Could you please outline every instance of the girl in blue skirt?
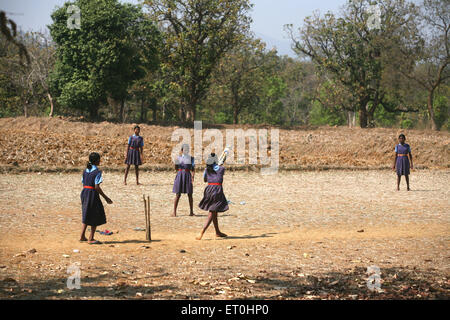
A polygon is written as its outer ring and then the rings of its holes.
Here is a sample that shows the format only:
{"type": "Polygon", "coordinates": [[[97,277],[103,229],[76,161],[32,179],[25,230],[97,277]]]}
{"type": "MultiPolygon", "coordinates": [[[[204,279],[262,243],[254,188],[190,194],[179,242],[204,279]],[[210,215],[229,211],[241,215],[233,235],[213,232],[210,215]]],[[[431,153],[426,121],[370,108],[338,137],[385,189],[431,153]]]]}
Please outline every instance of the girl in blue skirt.
{"type": "Polygon", "coordinates": [[[400,134],[398,140],[399,144],[395,146],[395,156],[393,168],[394,172],[396,169],[397,177],[397,190],[400,190],[400,184],[401,176],[404,175],[406,180],[407,186],[407,191],[410,191],[409,179],[410,169],[413,169],[413,162],[412,158],[411,149],[409,145],[405,143],[406,139],[405,134],[400,134]]]}
{"type": "Polygon", "coordinates": [[[129,137],[128,141],[127,148],[125,155],[126,158],[125,163],[127,166],[125,171],[124,184],[126,185],[127,176],[131,165],[135,165],[136,181],[137,185],[140,185],[139,180],[139,165],[142,165],[143,159],[143,148],[144,144],[143,137],[140,136],[140,126],[135,126],[133,135],[129,137]]]}
{"type": "Polygon", "coordinates": [[[106,218],[103,205],[100,199],[100,195],[105,199],[108,204],[112,204],[112,200],[106,196],[99,185],[103,182],[102,173],[97,167],[100,163],[100,155],[94,152],[89,155],[89,162],[86,169],[83,173],[82,179],[83,189],[81,193],[82,211],[82,223],[83,223],[80,241],[88,241],[89,244],[100,244],[100,242],[94,239],[94,237],[97,226],[102,225],[106,223],[106,218]],[[91,226],[91,230],[89,238],[88,240],[85,236],[85,232],[88,225],[91,226]]]}
{"type": "Polygon", "coordinates": [[[200,201],[199,206],[202,210],[209,211],[209,215],[207,221],[200,234],[196,239],[200,240],[212,221],[214,226],[217,237],[226,237],[228,236],[220,231],[218,223],[218,212],[224,212],[229,209],[227,200],[224,194],[222,185],[225,168],[222,166],[217,165],[218,161],[217,156],[212,152],[207,161],[207,167],[204,173],[204,182],[207,182],[208,184],[204,191],[203,199],[200,201]]]}
{"type": "Polygon", "coordinates": [[[177,172],[174,182],[173,187],[173,193],[176,194],[174,202],[174,210],[172,216],[176,218],[176,213],[179,200],[182,193],[187,194],[189,200],[190,212],[189,216],[194,216],[193,209],[193,185],[195,173],[195,167],[194,158],[189,155],[189,145],[184,144],[181,149],[181,154],[175,161],[175,169],[177,172]]]}

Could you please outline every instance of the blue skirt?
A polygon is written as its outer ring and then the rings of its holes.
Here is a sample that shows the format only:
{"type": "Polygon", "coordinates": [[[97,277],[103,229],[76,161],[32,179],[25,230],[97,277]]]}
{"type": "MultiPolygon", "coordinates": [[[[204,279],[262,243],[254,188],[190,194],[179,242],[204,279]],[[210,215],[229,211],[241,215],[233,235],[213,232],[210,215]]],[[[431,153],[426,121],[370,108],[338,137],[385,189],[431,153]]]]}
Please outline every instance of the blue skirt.
{"type": "Polygon", "coordinates": [[[134,165],[140,165],[142,164],[140,156],[140,153],[138,149],[129,149],[127,155],[127,157],[125,161],[125,164],[134,165]]]}
{"type": "Polygon", "coordinates": [[[188,171],[178,171],[174,181],[173,188],[173,193],[180,194],[180,193],[191,194],[193,193],[192,177],[190,172],[188,171]]]}
{"type": "Polygon", "coordinates": [[[82,223],[91,226],[97,226],[102,225],[106,223],[106,217],[103,205],[100,199],[99,193],[93,189],[88,189],[84,188],[81,193],[82,211],[82,223]]]}
{"type": "Polygon", "coordinates": [[[222,185],[208,185],[205,189],[203,199],[200,201],[199,206],[202,210],[209,211],[220,212],[224,212],[229,209],[227,200],[223,192],[222,185]]]}
{"type": "Polygon", "coordinates": [[[408,156],[398,156],[396,162],[396,169],[397,175],[402,176],[400,175],[405,175],[405,176],[410,174],[410,164],[408,156]]]}

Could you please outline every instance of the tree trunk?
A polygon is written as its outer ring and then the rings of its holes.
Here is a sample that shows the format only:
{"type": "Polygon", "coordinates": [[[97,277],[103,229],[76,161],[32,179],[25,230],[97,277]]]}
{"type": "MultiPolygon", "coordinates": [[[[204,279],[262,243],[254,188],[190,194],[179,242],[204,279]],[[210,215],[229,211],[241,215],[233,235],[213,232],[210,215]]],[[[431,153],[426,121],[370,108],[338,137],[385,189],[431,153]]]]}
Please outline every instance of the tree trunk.
{"type": "Polygon", "coordinates": [[[90,119],[93,120],[98,120],[98,105],[94,106],[92,106],[89,110],[90,119]]]}
{"type": "Polygon", "coordinates": [[[186,121],[189,122],[194,122],[196,118],[196,108],[198,99],[195,97],[193,97],[189,102],[188,101],[186,113],[187,113],[186,121]]]}
{"type": "Polygon", "coordinates": [[[367,128],[367,112],[365,106],[366,105],[362,106],[361,106],[359,110],[359,117],[360,127],[363,128],[367,128]]]}
{"type": "Polygon", "coordinates": [[[373,128],[374,126],[375,128],[374,117],[374,112],[370,112],[370,110],[367,114],[367,127],[373,128]]]}
{"type": "Polygon", "coordinates": [[[348,111],[347,113],[347,117],[348,127],[351,128],[355,125],[355,112],[353,111],[348,111]]]}
{"type": "Polygon", "coordinates": [[[53,99],[51,95],[50,96],[50,92],[47,92],[47,96],[49,101],[50,101],[50,112],[48,116],[51,118],[52,116],[53,118],[53,99]]]}
{"type": "Polygon", "coordinates": [[[239,112],[237,107],[235,106],[233,109],[233,124],[238,124],[238,118],[239,112]]]}
{"type": "Polygon", "coordinates": [[[427,104],[428,111],[431,123],[431,129],[437,131],[438,129],[435,119],[435,116],[433,107],[434,89],[435,91],[434,87],[433,89],[429,91],[428,99],[427,104]]]}
{"type": "Polygon", "coordinates": [[[189,106],[191,107],[187,110],[186,117],[186,121],[189,122],[194,122],[196,117],[196,109],[195,105],[193,106],[189,106]]]}
{"type": "Polygon", "coordinates": [[[233,122],[234,124],[238,124],[238,119],[239,111],[239,98],[238,91],[236,87],[234,87],[233,90],[233,122]]]}
{"type": "Polygon", "coordinates": [[[367,108],[368,127],[372,128],[376,127],[375,126],[374,114],[379,105],[379,92],[377,91],[374,98],[372,102],[372,105],[367,108]]]}
{"type": "Polygon", "coordinates": [[[124,121],[124,99],[121,99],[120,104],[119,119],[122,124],[124,121]]]}
{"type": "Polygon", "coordinates": [[[185,122],[186,120],[186,115],[185,110],[183,106],[181,106],[179,112],[179,117],[181,122],[185,122]]]}
{"type": "Polygon", "coordinates": [[[24,104],[24,108],[23,106],[24,112],[24,116],[27,117],[28,117],[28,100],[26,100],[24,104]]]}
{"type": "Polygon", "coordinates": [[[141,123],[142,123],[146,122],[146,118],[145,105],[144,103],[145,101],[143,97],[141,100],[141,115],[140,119],[141,123]]]}
{"type": "Polygon", "coordinates": [[[153,101],[152,106],[152,121],[155,122],[157,121],[157,108],[158,110],[157,102],[155,101],[153,101]]]}

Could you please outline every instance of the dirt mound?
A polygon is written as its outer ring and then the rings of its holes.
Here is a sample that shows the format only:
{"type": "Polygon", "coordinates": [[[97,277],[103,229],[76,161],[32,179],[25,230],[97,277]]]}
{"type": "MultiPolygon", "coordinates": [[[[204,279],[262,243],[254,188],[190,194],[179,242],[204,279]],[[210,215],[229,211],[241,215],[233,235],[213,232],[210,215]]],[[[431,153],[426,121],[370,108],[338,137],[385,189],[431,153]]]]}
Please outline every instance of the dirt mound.
{"type": "MultiPolygon", "coordinates": [[[[404,132],[412,149],[416,168],[450,168],[450,134],[446,132],[438,132],[419,130],[386,129],[380,128],[372,129],[319,127],[319,128],[280,129],[280,167],[286,169],[337,169],[341,168],[368,169],[388,168],[392,166],[394,147],[399,133],[404,132]]],[[[0,166],[7,168],[12,167],[21,170],[64,170],[77,169],[84,166],[90,152],[96,151],[102,154],[102,166],[113,169],[122,168],[128,135],[132,134],[133,124],[117,124],[106,122],[97,123],[79,122],[58,118],[19,118],[0,118],[0,166]]],[[[172,149],[178,142],[171,142],[171,135],[178,126],[164,126],[140,124],[145,143],[145,161],[144,168],[161,169],[172,168],[171,155],[172,149]]],[[[219,126],[225,138],[225,129],[240,128],[247,130],[251,126],[219,126]]],[[[248,158],[246,164],[234,167],[254,168],[254,165],[248,165],[248,158]]],[[[189,129],[193,137],[193,128],[189,129]]]]}

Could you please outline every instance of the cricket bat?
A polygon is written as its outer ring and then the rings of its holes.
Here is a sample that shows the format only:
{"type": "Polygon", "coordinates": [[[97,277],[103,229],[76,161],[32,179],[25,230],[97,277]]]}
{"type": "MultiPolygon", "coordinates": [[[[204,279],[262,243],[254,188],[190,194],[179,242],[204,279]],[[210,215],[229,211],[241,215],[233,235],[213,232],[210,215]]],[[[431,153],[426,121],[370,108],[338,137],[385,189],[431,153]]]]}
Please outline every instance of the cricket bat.
{"type": "Polygon", "coordinates": [[[223,151],[219,159],[219,163],[217,164],[222,165],[223,165],[223,164],[226,160],[226,158],[229,152],[230,148],[230,147],[227,146],[223,151]]]}

